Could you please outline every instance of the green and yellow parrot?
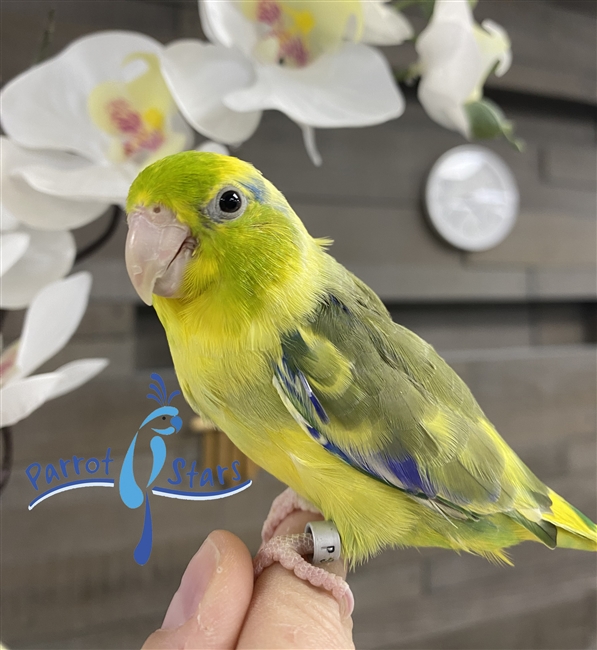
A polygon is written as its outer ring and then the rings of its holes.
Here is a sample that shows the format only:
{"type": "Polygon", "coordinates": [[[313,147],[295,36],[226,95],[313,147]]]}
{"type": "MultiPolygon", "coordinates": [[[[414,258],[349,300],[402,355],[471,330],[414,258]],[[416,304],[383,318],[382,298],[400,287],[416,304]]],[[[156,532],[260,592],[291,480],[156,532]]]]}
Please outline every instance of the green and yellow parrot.
{"type": "Polygon", "coordinates": [[[548,546],[597,551],[597,526],[540,481],[513,452],[485,416],[466,385],[428,343],[393,321],[378,296],[325,251],[330,241],[312,238],[280,192],[249,164],[232,157],[189,151],[164,158],[144,169],[131,186],[127,204],[129,231],[126,247],[126,263],[133,285],[146,304],[153,304],[165,330],[182,392],[192,408],[223,430],[243,453],[283,482],[337,525],[345,558],[354,566],[388,546],[437,546],[481,555],[492,560],[508,562],[504,549],[529,539],[548,546]]]}

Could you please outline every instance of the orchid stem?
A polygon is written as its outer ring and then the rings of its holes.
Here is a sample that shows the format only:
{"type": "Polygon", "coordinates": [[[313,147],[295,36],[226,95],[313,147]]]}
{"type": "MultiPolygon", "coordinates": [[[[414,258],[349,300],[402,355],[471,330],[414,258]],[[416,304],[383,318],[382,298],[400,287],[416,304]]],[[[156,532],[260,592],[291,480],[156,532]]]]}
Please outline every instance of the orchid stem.
{"type": "Polygon", "coordinates": [[[51,8],[48,13],[48,17],[46,27],[44,30],[40,46],[37,57],[34,63],[38,64],[44,61],[48,56],[50,47],[52,43],[55,29],[55,9],[51,8]]]}
{"type": "MultiPolygon", "coordinates": [[[[2,492],[10,477],[12,468],[13,452],[13,444],[12,431],[10,427],[3,427],[0,429],[2,442],[2,461],[0,467],[0,493],[2,492]]],[[[8,310],[0,309],[0,332],[1,332],[8,310]]]]}
{"type": "Polygon", "coordinates": [[[2,445],[2,462],[0,470],[0,492],[1,494],[8,482],[11,475],[13,460],[13,440],[11,427],[2,427],[0,430],[1,431],[2,445]]]}
{"type": "Polygon", "coordinates": [[[117,204],[112,207],[112,213],[109,224],[104,232],[95,240],[77,252],[75,258],[74,264],[79,263],[101,248],[114,234],[119,224],[121,213],[121,209],[117,204]]]}

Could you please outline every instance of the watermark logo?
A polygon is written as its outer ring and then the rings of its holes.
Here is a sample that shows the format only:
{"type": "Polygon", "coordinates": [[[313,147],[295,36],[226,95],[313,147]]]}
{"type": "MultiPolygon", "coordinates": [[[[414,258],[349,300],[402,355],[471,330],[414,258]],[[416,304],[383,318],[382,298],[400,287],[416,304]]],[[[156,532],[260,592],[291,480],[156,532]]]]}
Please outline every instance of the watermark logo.
{"type": "Polygon", "coordinates": [[[163,379],[157,373],[150,376],[156,383],[149,384],[152,391],[146,396],[161,405],[148,415],[133,438],[128,449],[121,468],[119,480],[119,490],[122,501],[128,508],[135,509],[145,504],[145,515],[142,535],[134,553],[134,558],[138,564],[143,565],[147,562],[151,553],[153,535],[150,504],[147,490],[157,478],[165,464],[167,452],[164,437],[180,432],[182,421],[177,408],[170,405],[171,400],[181,392],[177,389],[168,397],[163,379]],[[144,489],[140,488],[135,478],[134,469],[134,454],[136,444],[139,434],[144,432],[146,426],[158,435],[151,437],[150,444],[153,460],[150,476],[144,489]],[[160,428],[152,425],[161,424],[160,428]]]}
{"type": "Polygon", "coordinates": [[[150,559],[153,541],[153,531],[150,500],[150,494],[161,497],[198,501],[220,499],[235,495],[251,486],[252,480],[243,481],[239,471],[240,461],[234,460],[229,467],[217,466],[215,475],[220,486],[224,487],[227,471],[231,482],[240,482],[232,487],[207,491],[200,489],[206,486],[215,487],[214,472],[211,468],[204,468],[197,487],[194,479],[201,474],[196,470],[197,461],[193,461],[189,471],[181,473],[186,466],[185,458],[175,458],[172,462],[173,477],[166,480],[172,488],[153,486],[161,474],[167,459],[166,437],[180,432],[183,424],[178,409],[170,403],[181,391],[176,390],[169,394],[161,376],[154,372],[151,376],[149,399],[158,403],[158,408],[153,409],[142,422],[131,442],[121,465],[118,480],[111,478],[113,458],[109,447],[104,458],[86,458],[73,455],[72,459],[60,459],[57,464],[49,463],[43,469],[41,463],[33,463],[26,468],[25,472],[36,492],[40,492],[44,477],[48,489],[35,496],[28,506],[29,511],[50,497],[70,490],[87,487],[114,487],[118,484],[120,498],[127,508],[136,509],[144,506],[144,521],[141,536],[133,554],[135,561],[142,566],[150,559]],[[135,474],[135,452],[138,442],[146,436],[151,436],[149,443],[152,457],[152,466],[147,482],[135,474]],[[189,489],[180,489],[183,483],[183,476],[189,476],[189,489]]]}

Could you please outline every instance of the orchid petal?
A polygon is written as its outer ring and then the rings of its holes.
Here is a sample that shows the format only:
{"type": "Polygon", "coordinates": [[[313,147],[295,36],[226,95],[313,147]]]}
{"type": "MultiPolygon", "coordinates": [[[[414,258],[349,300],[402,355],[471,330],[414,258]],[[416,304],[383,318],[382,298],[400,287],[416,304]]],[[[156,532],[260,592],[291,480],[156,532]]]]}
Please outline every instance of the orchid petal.
{"type": "Polygon", "coordinates": [[[0,296],[0,308],[7,309],[21,309],[27,307],[41,289],[51,282],[58,280],[66,275],[72,267],[76,252],[76,248],[73,235],[67,231],[42,231],[25,229],[21,231],[29,236],[29,245],[24,253],[2,277],[0,296]]]}
{"type": "Polygon", "coordinates": [[[258,111],[250,112],[238,112],[231,110],[222,103],[222,98],[233,88],[245,88],[255,81],[251,63],[237,51],[218,46],[207,44],[197,40],[183,40],[174,43],[165,48],[162,59],[162,72],[179,109],[194,128],[206,137],[221,142],[231,144],[241,143],[251,137],[259,123],[262,114],[258,111]]]}
{"type": "MultiPolygon", "coordinates": [[[[0,212],[0,232],[7,232],[17,230],[19,226],[19,222],[9,211],[3,203],[0,212]]],[[[4,180],[0,181],[3,190],[5,189],[4,180]]],[[[1,161],[0,166],[1,168],[1,161]]]]}
{"type": "Polygon", "coordinates": [[[195,149],[199,151],[215,153],[222,155],[230,155],[229,151],[227,147],[221,144],[209,140],[204,142],[195,149]]]}
{"type": "Polygon", "coordinates": [[[1,138],[1,149],[0,180],[2,187],[1,195],[3,228],[5,219],[9,222],[12,217],[31,227],[46,230],[64,230],[80,227],[99,217],[108,208],[109,202],[71,200],[67,198],[47,195],[31,187],[22,176],[28,167],[41,168],[64,174],[89,167],[89,163],[80,157],[60,152],[41,152],[24,149],[7,138],[1,138]]]}
{"type": "Polygon", "coordinates": [[[228,48],[237,47],[245,56],[250,57],[258,42],[258,36],[256,24],[247,19],[235,4],[234,0],[199,0],[201,21],[204,30],[211,42],[228,48]]]}
{"type": "Polygon", "coordinates": [[[91,275],[87,272],[80,272],[65,279],[51,283],[36,295],[26,314],[17,360],[20,376],[28,375],[63,348],[76,330],[85,311],[91,286],[91,275]]]}
{"type": "Polygon", "coordinates": [[[124,79],[126,72],[122,62],[129,56],[140,52],[159,55],[162,47],[157,41],[144,35],[131,32],[108,31],[89,35],[75,41],[59,55],[43,63],[34,66],[14,79],[5,86],[0,96],[2,104],[2,124],[6,133],[23,146],[32,148],[66,150],[74,152],[98,163],[106,159],[107,136],[94,124],[89,113],[87,103],[90,93],[102,82],[124,79]]]}
{"type": "Polygon", "coordinates": [[[364,25],[362,37],[363,42],[373,45],[382,46],[397,45],[402,43],[406,40],[413,38],[414,34],[413,28],[405,17],[398,11],[391,6],[379,1],[374,0],[362,2],[364,25]]]}
{"type": "Polygon", "coordinates": [[[35,165],[21,167],[14,172],[13,177],[23,179],[32,188],[43,194],[59,198],[67,198],[77,202],[98,200],[102,201],[101,206],[104,212],[110,203],[125,203],[130,186],[138,172],[137,168],[130,166],[110,166],[89,164],[77,169],[67,170],[47,166],[35,165]]]}
{"type": "Polygon", "coordinates": [[[309,126],[302,124],[301,127],[303,135],[303,139],[306,150],[313,164],[317,167],[322,166],[322,158],[317,147],[315,133],[315,129],[309,126]]]}
{"type": "Polygon", "coordinates": [[[29,235],[24,232],[18,232],[14,233],[5,233],[0,236],[0,277],[14,265],[23,255],[29,245],[30,239],[29,235]]]}
{"type": "Polygon", "coordinates": [[[199,13],[201,26],[203,32],[207,38],[212,44],[219,45],[223,45],[223,43],[220,43],[217,37],[216,38],[216,33],[212,30],[210,22],[210,14],[208,9],[206,12],[206,3],[202,0],[198,0],[199,13]]]}
{"type": "Polygon", "coordinates": [[[47,399],[53,399],[63,395],[74,390],[99,374],[110,362],[106,359],[99,359],[86,359],[74,361],[66,364],[57,369],[54,374],[59,375],[59,381],[53,388],[47,399]]]}
{"type": "Polygon", "coordinates": [[[437,28],[439,25],[452,22],[460,25],[472,29],[474,22],[471,5],[469,0],[436,0],[434,4],[433,13],[430,21],[428,27],[437,28]]]}
{"type": "Polygon", "coordinates": [[[422,71],[422,76],[418,91],[418,96],[427,113],[437,122],[447,128],[457,130],[469,137],[469,126],[464,105],[478,85],[484,72],[480,49],[474,34],[474,24],[468,0],[436,0],[433,16],[428,26],[417,39],[416,48],[420,58],[419,65],[422,71]]]}
{"type": "Polygon", "coordinates": [[[507,32],[498,24],[488,19],[481,23],[482,28],[477,27],[475,33],[484,61],[484,69],[487,75],[492,72],[496,62],[495,74],[499,77],[505,74],[511,66],[512,60],[511,44],[507,32]]]}
{"type": "Polygon", "coordinates": [[[276,66],[257,66],[257,82],[250,88],[233,92],[226,96],[224,102],[232,111],[256,111],[266,109],[278,109],[286,114],[297,123],[319,128],[364,126],[378,124],[401,115],[404,109],[404,100],[396,85],[390,68],[385,58],[376,50],[363,44],[346,44],[340,51],[322,56],[311,65],[300,69],[287,69],[276,66]]]}
{"type": "Polygon", "coordinates": [[[28,416],[48,400],[52,391],[60,381],[60,375],[56,373],[46,373],[16,381],[0,389],[0,427],[12,426],[28,416]]]}

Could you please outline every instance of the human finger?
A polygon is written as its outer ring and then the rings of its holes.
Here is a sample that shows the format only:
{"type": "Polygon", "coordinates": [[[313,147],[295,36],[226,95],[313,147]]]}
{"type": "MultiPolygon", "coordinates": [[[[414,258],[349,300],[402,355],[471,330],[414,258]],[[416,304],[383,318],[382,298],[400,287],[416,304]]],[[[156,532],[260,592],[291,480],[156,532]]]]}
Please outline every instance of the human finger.
{"type": "MultiPolygon", "coordinates": [[[[260,648],[264,650],[270,648],[283,649],[354,648],[352,637],[352,619],[343,617],[338,603],[330,593],[298,578],[291,572],[276,563],[265,570],[255,583],[252,599],[238,643],[238,649],[260,648]]],[[[274,535],[287,535],[302,532],[307,522],[322,518],[308,512],[294,512],[279,525],[274,535]]],[[[345,578],[346,572],[342,562],[336,562],[328,567],[332,572],[345,578]]]]}
{"type": "Polygon", "coordinates": [[[175,648],[230,649],[235,647],[252,594],[253,586],[253,568],[250,553],[242,541],[228,531],[214,531],[207,538],[186,569],[179,588],[172,599],[161,628],[152,634],[143,645],[144,650],[170,650],[175,648]]]}

